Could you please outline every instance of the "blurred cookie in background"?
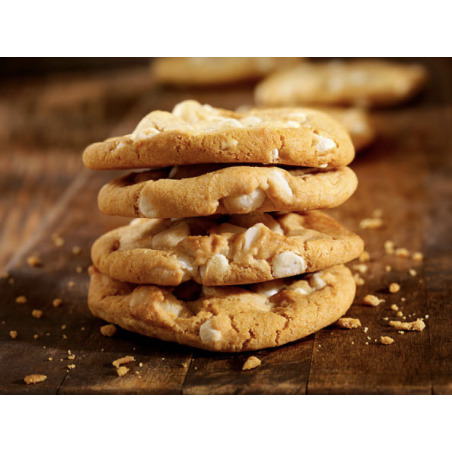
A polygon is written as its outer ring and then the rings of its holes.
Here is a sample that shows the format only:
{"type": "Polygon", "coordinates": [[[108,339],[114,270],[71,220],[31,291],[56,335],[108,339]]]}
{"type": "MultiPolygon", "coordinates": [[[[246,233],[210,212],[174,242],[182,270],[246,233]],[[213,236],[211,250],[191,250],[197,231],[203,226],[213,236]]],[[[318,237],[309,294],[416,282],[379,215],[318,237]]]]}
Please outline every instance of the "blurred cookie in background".
{"type": "Polygon", "coordinates": [[[293,67],[300,63],[300,58],[296,57],[192,57],[176,57],[172,58],[157,58],[152,62],[151,71],[155,78],[156,82],[166,85],[181,86],[206,86],[230,84],[234,83],[259,80],[275,71],[293,67]]]}
{"type": "Polygon", "coordinates": [[[420,92],[427,80],[427,72],[425,68],[419,65],[408,65],[373,59],[351,61],[309,62],[302,62],[296,67],[280,71],[270,76],[258,85],[255,92],[255,100],[258,105],[271,107],[308,105],[333,105],[371,107],[382,107],[402,103],[420,92]]]}

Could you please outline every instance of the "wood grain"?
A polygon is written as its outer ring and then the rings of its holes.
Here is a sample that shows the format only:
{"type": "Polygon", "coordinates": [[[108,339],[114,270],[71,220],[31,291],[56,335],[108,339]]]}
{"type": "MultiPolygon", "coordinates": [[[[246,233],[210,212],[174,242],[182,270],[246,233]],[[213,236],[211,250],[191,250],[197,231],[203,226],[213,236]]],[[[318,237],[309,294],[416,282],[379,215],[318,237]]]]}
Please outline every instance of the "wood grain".
{"type": "Polygon", "coordinates": [[[149,87],[144,73],[134,69],[124,75],[130,84],[135,79],[137,88],[128,94],[116,94],[121,76],[101,74],[49,83],[44,97],[38,93],[43,81],[14,87],[13,92],[21,98],[20,107],[7,107],[6,96],[0,103],[0,121],[4,111],[12,112],[10,118],[20,118],[0,138],[5,145],[0,150],[0,215],[0,265],[8,261],[8,272],[15,281],[12,286],[6,278],[0,279],[0,393],[101,394],[452,394],[452,309],[450,304],[452,281],[452,184],[451,138],[452,118],[451,64],[443,60],[427,60],[432,79],[427,92],[419,99],[401,107],[373,113],[379,132],[379,140],[352,164],[360,183],[357,193],[343,205],[330,213],[364,237],[371,259],[349,315],[360,319],[364,328],[343,331],[333,326],[303,340],[275,349],[256,352],[263,365],[246,373],[241,369],[249,354],[215,354],[143,337],[120,330],[112,339],[102,336],[99,331],[102,322],[92,317],[86,305],[90,245],[100,234],[129,220],[102,216],[96,209],[96,195],[101,185],[113,177],[115,173],[82,171],[80,156],[84,141],[92,141],[98,123],[99,138],[130,131],[142,115],[155,108],[169,109],[181,99],[192,98],[229,109],[252,102],[252,92],[246,85],[233,90],[170,91],[149,87]],[[425,331],[399,334],[384,319],[400,319],[390,307],[396,303],[409,321],[429,315],[425,331]],[[424,253],[424,262],[388,256],[384,251],[385,240],[393,240],[397,246],[424,253]],[[383,211],[384,227],[379,231],[359,230],[360,219],[371,217],[375,208],[383,211]],[[135,356],[126,377],[118,378],[111,361],[126,355],[135,356]],[[45,373],[49,378],[41,384],[26,386],[22,379],[29,373],[45,373]],[[376,308],[364,306],[361,299],[367,294],[374,294],[387,301],[376,308]],[[26,264],[26,258],[34,253],[40,256],[44,266],[35,269],[26,264]],[[19,138],[20,125],[28,121],[35,122],[30,135],[19,138]],[[62,124],[74,124],[79,133],[51,132],[62,124]],[[56,247],[51,238],[55,232],[65,239],[64,247],[56,247]],[[389,346],[380,345],[379,338],[383,335],[394,337],[395,343],[389,346]],[[392,281],[402,285],[399,293],[390,295],[388,288],[392,281]],[[45,105],[52,113],[39,121],[36,115],[45,105]],[[31,316],[32,309],[42,309],[43,317],[37,320],[31,316]],[[27,295],[27,304],[18,304],[13,300],[20,295],[27,295]],[[57,309],[52,306],[52,299],[63,298],[63,305],[57,309]],[[71,90],[71,97],[60,100],[66,87],[71,90]],[[81,246],[82,254],[72,254],[72,246],[81,246]],[[19,332],[16,340],[9,337],[11,329],[19,332]],[[68,349],[76,357],[68,360],[68,349]],[[416,270],[416,277],[409,274],[410,268],[416,270]],[[114,107],[114,114],[109,115],[109,105],[114,107]],[[76,273],[77,266],[83,267],[83,273],[76,273]],[[58,113],[67,118],[56,121],[58,113]]]}

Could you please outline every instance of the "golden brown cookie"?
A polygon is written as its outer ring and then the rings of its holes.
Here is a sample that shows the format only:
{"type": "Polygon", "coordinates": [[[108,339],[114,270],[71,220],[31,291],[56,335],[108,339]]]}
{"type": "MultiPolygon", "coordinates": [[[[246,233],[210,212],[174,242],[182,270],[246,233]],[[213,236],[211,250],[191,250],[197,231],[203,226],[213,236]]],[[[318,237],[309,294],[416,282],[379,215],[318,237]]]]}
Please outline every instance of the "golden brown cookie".
{"type": "Polygon", "coordinates": [[[94,244],[91,252],[93,263],[100,272],[114,279],[137,284],[177,285],[191,279],[204,286],[251,284],[320,270],[348,262],[358,257],[363,250],[363,241],[325,213],[314,211],[302,214],[276,214],[256,213],[241,215],[171,220],[136,219],[128,226],[116,229],[100,237],[94,244]]]}
{"type": "Polygon", "coordinates": [[[342,62],[337,60],[325,63],[312,63],[304,62],[294,68],[271,75],[257,86],[255,93],[255,97],[257,104],[270,107],[290,107],[309,104],[370,106],[384,106],[398,104],[417,94],[425,84],[427,77],[426,69],[418,65],[404,65],[375,59],[342,62]]]}
{"type": "Polygon", "coordinates": [[[276,70],[294,66],[300,61],[301,58],[285,57],[185,57],[159,58],[154,60],[151,69],[156,81],[161,84],[177,86],[202,86],[219,85],[258,80],[276,70]]]}
{"type": "Polygon", "coordinates": [[[160,111],[155,111],[146,116],[131,134],[90,145],[84,152],[83,159],[86,166],[91,169],[120,169],[153,168],[182,165],[217,163],[254,163],[318,167],[328,166],[333,167],[347,166],[354,158],[354,148],[347,131],[331,117],[315,110],[305,109],[260,109],[242,113],[218,109],[192,101],[185,101],[175,106],[172,113],[160,111]]]}
{"type": "Polygon", "coordinates": [[[190,281],[176,288],[150,285],[135,285],[114,280],[98,272],[94,267],[90,267],[91,281],[88,300],[90,309],[95,316],[133,332],[167,341],[171,341],[203,349],[222,352],[241,352],[279,346],[305,337],[335,322],[346,313],[354,299],[356,287],[350,271],[345,266],[338,266],[317,273],[248,286],[204,287],[190,281]]]}
{"type": "Polygon", "coordinates": [[[131,174],[108,183],[101,190],[98,197],[99,208],[104,214],[149,218],[179,218],[205,216],[216,214],[241,214],[254,212],[291,211],[298,212],[306,210],[326,209],[340,205],[352,195],[357,186],[357,178],[353,171],[346,167],[330,169],[285,169],[273,167],[232,166],[220,169],[218,165],[176,167],[168,171],[158,170],[131,174]],[[170,177],[164,179],[165,174],[170,177]]]}

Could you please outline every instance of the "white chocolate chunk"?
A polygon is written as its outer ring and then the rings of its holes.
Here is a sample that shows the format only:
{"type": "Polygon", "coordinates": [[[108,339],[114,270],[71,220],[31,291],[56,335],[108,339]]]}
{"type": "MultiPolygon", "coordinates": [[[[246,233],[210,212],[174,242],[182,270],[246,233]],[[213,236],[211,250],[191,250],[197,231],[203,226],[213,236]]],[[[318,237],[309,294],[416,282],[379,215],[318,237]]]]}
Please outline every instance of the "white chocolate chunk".
{"type": "Polygon", "coordinates": [[[185,238],[189,236],[190,232],[189,226],[186,222],[182,222],[177,225],[173,227],[159,233],[155,235],[152,239],[151,245],[152,249],[157,250],[166,250],[174,248],[177,244],[185,238]]]}
{"type": "Polygon", "coordinates": [[[286,251],[276,256],[275,256],[272,262],[273,275],[278,278],[281,278],[295,275],[303,273],[306,269],[306,264],[303,258],[290,251],[286,251]]]}
{"type": "Polygon", "coordinates": [[[320,154],[322,154],[328,152],[336,148],[336,143],[332,140],[328,138],[320,136],[321,135],[315,134],[314,135],[313,145],[317,150],[320,154]]]}
{"type": "Polygon", "coordinates": [[[222,334],[221,331],[212,328],[211,323],[212,325],[212,319],[208,319],[205,323],[201,325],[199,333],[200,338],[202,342],[208,343],[217,342],[222,338],[222,334]]]}
{"type": "Polygon", "coordinates": [[[159,307],[168,313],[177,318],[180,314],[184,307],[179,303],[174,302],[166,300],[166,301],[161,302],[159,303],[159,307]]]}
{"type": "Polygon", "coordinates": [[[261,206],[264,202],[266,197],[265,193],[262,189],[258,188],[251,193],[237,196],[230,196],[223,199],[225,206],[231,211],[235,213],[248,213],[255,210],[261,206]]]}
{"type": "Polygon", "coordinates": [[[274,161],[276,161],[279,157],[279,150],[276,148],[272,150],[272,154],[271,154],[273,162],[274,161]]]}
{"type": "Polygon", "coordinates": [[[323,288],[327,285],[325,281],[321,278],[322,273],[321,272],[317,272],[312,275],[309,280],[309,283],[314,289],[319,290],[323,288]]]}
{"type": "Polygon", "coordinates": [[[204,278],[207,273],[214,271],[222,275],[228,271],[229,267],[229,261],[224,255],[220,254],[215,254],[208,260],[206,264],[200,267],[200,272],[201,278],[204,278]]]}
{"type": "Polygon", "coordinates": [[[292,198],[293,194],[292,190],[289,184],[285,178],[282,172],[278,171],[279,170],[274,170],[268,180],[269,185],[273,185],[283,197],[288,199],[292,198]]]}
{"type": "Polygon", "coordinates": [[[139,209],[142,215],[147,218],[155,218],[157,214],[157,213],[154,207],[150,202],[145,196],[141,196],[140,198],[139,205],[139,209]]]}
{"type": "Polygon", "coordinates": [[[273,281],[268,281],[257,285],[256,289],[255,289],[258,294],[265,296],[269,298],[278,293],[286,288],[286,287],[282,282],[281,280],[271,280],[273,281]]]}
{"type": "Polygon", "coordinates": [[[262,223],[258,223],[252,227],[247,230],[244,235],[244,248],[243,246],[244,251],[249,251],[250,249],[253,245],[258,239],[261,234],[261,229],[264,225],[262,223]]]}
{"type": "Polygon", "coordinates": [[[193,272],[194,268],[193,264],[187,257],[183,256],[177,256],[177,259],[182,269],[185,270],[190,273],[193,272]]]}
{"type": "Polygon", "coordinates": [[[246,127],[253,127],[259,125],[262,121],[263,120],[255,116],[250,116],[240,120],[241,124],[246,127]]]}
{"type": "Polygon", "coordinates": [[[308,295],[308,292],[302,288],[300,287],[293,289],[293,292],[302,294],[303,295],[308,295]]]}

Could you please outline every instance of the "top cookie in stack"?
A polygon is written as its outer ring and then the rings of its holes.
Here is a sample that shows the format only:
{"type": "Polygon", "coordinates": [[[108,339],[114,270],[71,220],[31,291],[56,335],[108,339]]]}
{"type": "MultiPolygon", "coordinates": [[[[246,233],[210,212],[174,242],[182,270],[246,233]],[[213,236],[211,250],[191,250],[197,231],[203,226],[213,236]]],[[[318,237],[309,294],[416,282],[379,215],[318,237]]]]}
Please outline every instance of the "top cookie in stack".
{"type": "Polygon", "coordinates": [[[309,109],[257,109],[242,113],[213,108],[192,100],[176,105],[172,113],[156,111],[145,117],[132,134],[91,145],[84,152],[84,162],[91,169],[148,169],[110,182],[100,190],[98,202],[103,213],[148,219],[134,221],[128,226],[110,232],[97,240],[92,249],[93,266],[89,300],[90,308],[95,315],[135,332],[211,350],[224,351],[241,351],[279,345],[305,336],[333,322],[344,314],[353,301],[355,285],[350,273],[342,264],[356,258],[363,249],[363,241],[326,214],[313,211],[337,206],[349,198],[357,186],[356,176],[346,165],[353,159],[354,149],[348,133],[328,115],[309,109]]]}

